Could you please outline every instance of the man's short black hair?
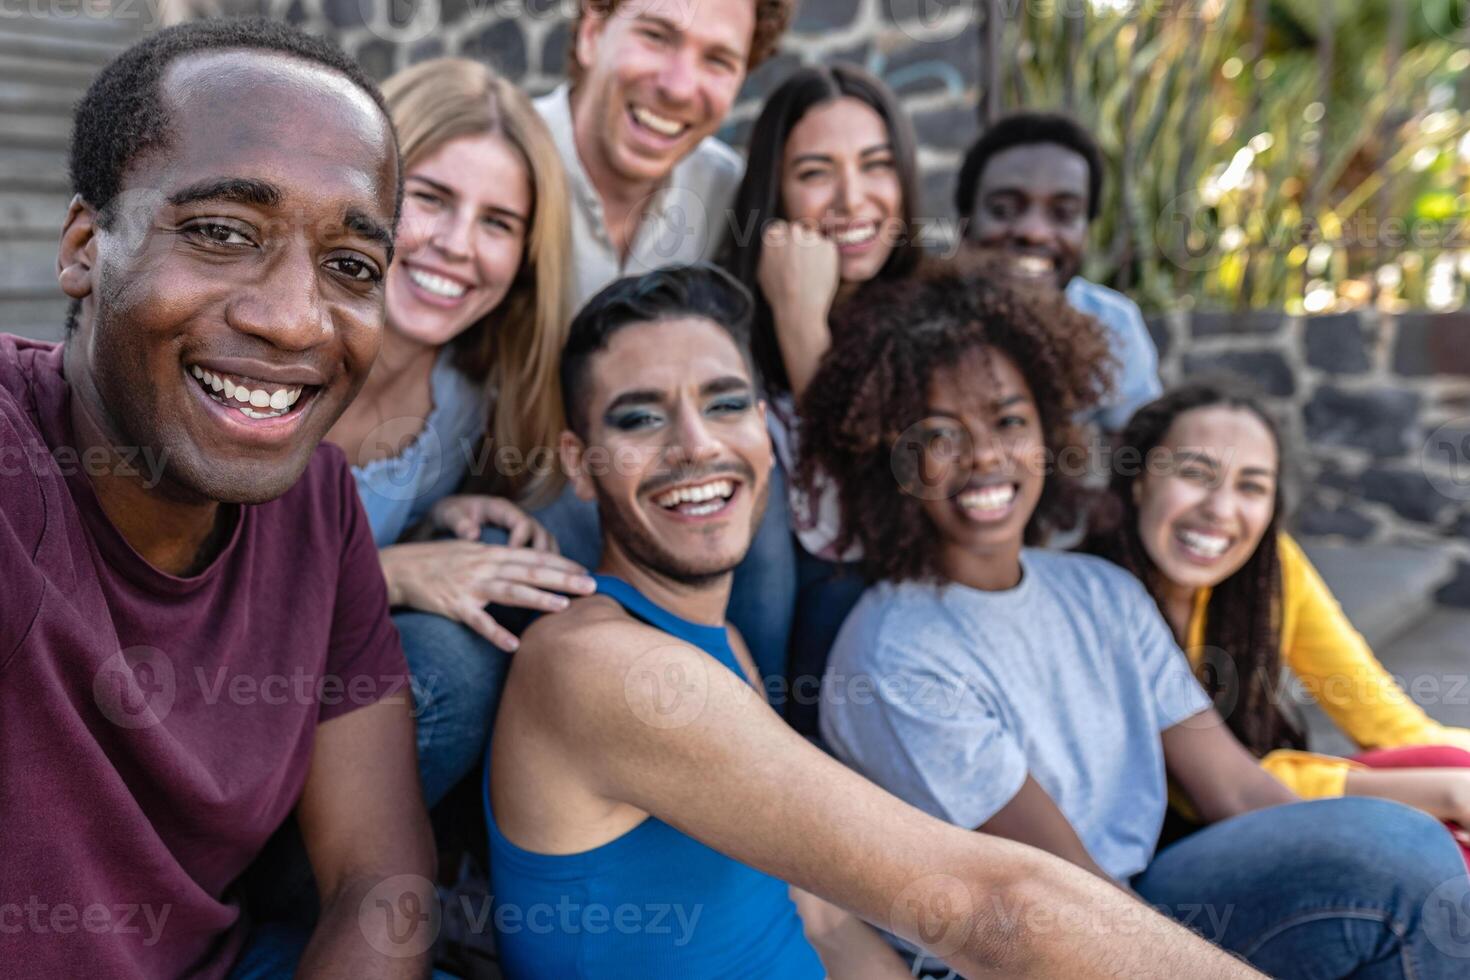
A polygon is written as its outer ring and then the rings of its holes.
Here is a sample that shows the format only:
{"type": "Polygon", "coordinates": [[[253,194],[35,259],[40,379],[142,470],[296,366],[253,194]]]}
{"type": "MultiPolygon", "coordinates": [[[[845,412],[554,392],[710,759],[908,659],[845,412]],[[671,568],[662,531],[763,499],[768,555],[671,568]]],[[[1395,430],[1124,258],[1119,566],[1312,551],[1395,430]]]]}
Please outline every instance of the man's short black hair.
{"type": "Polygon", "coordinates": [[[754,305],[750,292],[728,273],[706,262],[658,269],[640,276],[618,279],[591,298],[572,320],[560,364],[560,382],[567,425],[583,436],[588,428],[584,410],[588,366],[593,355],[606,348],[612,335],[626,326],[687,317],[709,320],[724,329],[734,342],[754,382],[755,373],[750,347],[750,323],[754,305]]]}
{"type": "MultiPolygon", "coordinates": [[[[307,34],[287,24],[255,18],[223,20],[203,20],[165,28],[127,49],[100,71],[75,109],[69,155],[71,188],[99,213],[99,223],[106,227],[111,217],[109,207],[120,190],[125,169],[140,154],[166,144],[170,136],[168,114],[161,97],[160,82],[168,67],[178,58],[207,50],[248,49],[288,55],[326,67],[345,76],[374,100],[392,128],[391,118],[378,86],[334,42],[307,34]]],[[[401,205],[401,175],[394,220],[401,205]]]]}
{"type": "Polygon", "coordinates": [[[958,214],[963,218],[972,218],[976,207],[976,193],[985,168],[991,158],[998,153],[1015,147],[1044,143],[1058,144],[1077,153],[1085,159],[1089,168],[1088,221],[1096,218],[1100,207],[1103,181],[1104,165],[1100,148],[1088,129],[1071,116],[1053,112],[1021,111],[1004,116],[993,124],[968,150],[961,166],[954,200],[958,214]]]}

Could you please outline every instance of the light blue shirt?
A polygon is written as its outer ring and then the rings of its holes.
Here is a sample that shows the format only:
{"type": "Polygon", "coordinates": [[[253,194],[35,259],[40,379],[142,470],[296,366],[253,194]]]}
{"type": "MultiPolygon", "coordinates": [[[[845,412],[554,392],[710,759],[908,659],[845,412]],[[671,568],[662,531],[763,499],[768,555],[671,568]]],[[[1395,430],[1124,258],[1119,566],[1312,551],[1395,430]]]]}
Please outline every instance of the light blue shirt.
{"type": "Polygon", "coordinates": [[[419,435],[398,455],[375,460],[361,467],[353,466],[352,472],[378,548],[394,544],[405,531],[422,519],[435,502],[455,491],[468,470],[486,426],[487,405],[482,387],[463,375],[452,363],[452,349],[446,345],[437,356],[431,375],[432,408],[419,435]]]}
{"type": "Polygon", "coordinates": [[[1050,795],[1101,869],[1123,882],[1149,865],[1165,815],[1168,791],[1160,733],[1210,706],[1150,596],[1131,574],[1097,557],[1027,549],[1022,552],[1023,581],[1010,591],[986,592],[955,584],[882,583],[868,590],[840,629],[822,685],[821,734],[839,758],[897,796],[941,819],[970,830],[987,822],[1016,795],[1028,774],[1050,795]]]}
{"type": "Polygon", "coordinates": [[[1097,319],[1108,331],[1111,351],[1119,362],[1113,389],[1107,400],[1090,414],[1090,420],[1095,421],[1107,432],[1121,431],[1136,409],[1162,395],[1157,351],[1137,304],[1123,294],[1077,276],[1072,279],[1065,291],[1069,303],[1076,309],[1097,319]]]}

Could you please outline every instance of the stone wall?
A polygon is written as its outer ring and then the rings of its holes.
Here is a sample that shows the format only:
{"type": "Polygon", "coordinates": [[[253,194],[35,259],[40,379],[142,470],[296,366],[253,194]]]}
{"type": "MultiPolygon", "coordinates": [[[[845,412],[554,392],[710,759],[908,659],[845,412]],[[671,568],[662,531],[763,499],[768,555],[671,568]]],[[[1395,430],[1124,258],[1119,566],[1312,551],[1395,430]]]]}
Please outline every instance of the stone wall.
{"type": "Polygon", "coordinates": [[[1237,314],[1196,312],[1154,318],[1149,324],[1161,353],[1161,368],[1166,384],[1194,374],[1224,371],[1250,378],[1273,398],[1289,427],[1290,470],[1299,476],[1295,525],[1302,534],[1362,541],[1429,544],[1448,549],[1459,559],[1459,575],[1438,597],[1455,605],[1470,605],[1470,367],[1470,312],[1390,314],[1373,311],[1302,318],[1262,310],[1237,314]]]}
{"type": "MultiPolygon", "coordinates": [[[[841,60],[859,64],[883,78],[901,98],[918,134],[925,198],[923,215],[932,220],[931,237],[946,242],[953,227],[952,188],[961,153],[978,132],[979,17],[977,0],[803,0],[778,55],[749,76],[721,137],[741,147],[764,97],[798,64],[841,60]]],[[[264,13],[335,38],[378,79],[417,61],[441,55],[461,55],[487,61],[536,96],[560,81],[576,0],[212,0],[235,12],[264,13]]]]}

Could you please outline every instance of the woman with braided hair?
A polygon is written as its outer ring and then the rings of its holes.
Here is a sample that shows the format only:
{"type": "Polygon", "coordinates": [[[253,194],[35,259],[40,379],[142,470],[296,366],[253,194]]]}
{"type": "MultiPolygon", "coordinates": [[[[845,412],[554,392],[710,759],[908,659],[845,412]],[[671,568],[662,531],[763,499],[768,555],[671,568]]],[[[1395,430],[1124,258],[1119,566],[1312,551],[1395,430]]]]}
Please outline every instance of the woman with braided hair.
{"type": "Polygon", "coordinates": [[[833,345],[801,403],[804,437],[797,481],[808,486],[821,474],[838,485],[842,542],[861,545],[864,571],[874,580],[840,630],[821,686],[820,733],[841,760],[913,805],[957,826],[1010,838],[1062,857],[1167,911],[1272,976],[1448,977],[1462,975],[1462,964],[1443,943],[1457,910],[1429,896],[1470,890],[1455,842],[1431,816],[1394,802],[1351,798],[1304,802],[1258,764],[1213,708],[1146,589],[1123,569],[1094,556],[1041,550],[1049,531],[1073,524],[1081,495],[1078,417],[1107,387],[1106,345],[1095,322],[1068,308],[1060,295],[1023,295],[953,262],[935,262],[907,280],[867,288],[844,311],[833,345]],[[1171,778],[1209,826],[1160,852],[1156,850],[1171,778]]]}
{"type": "Polygon", "coordinates": [[[1450,823],[1464,846],[1470,811],[1470,731],[1442,726],[1429,718],[1382,667],[1296,541],[1285,530],[1280,429],[1259,398],[1242,384],[1223,379],[1187,383],[1137,411],[1120,437],[1107,508],[1082,548],[1120,564],[1145,584],[1197,671],[1212,678],[1216,704],[1237,736],[1262,762],[1262,766],[1303,797],[1377,796],[1410,804],[1450,823]],[[1286,669],[1296,675],[1332,720],[1367,752],[1351,760],[1305,752],[1306,740],[1279,703],[1286,669]]]}

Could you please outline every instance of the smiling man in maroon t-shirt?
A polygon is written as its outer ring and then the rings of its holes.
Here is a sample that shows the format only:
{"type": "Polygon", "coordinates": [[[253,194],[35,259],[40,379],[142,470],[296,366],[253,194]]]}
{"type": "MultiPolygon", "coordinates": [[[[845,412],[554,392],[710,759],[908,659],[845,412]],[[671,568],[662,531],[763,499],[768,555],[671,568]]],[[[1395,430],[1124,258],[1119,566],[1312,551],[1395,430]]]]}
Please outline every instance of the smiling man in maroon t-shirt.
{"type": "Polygon", "coordinates": [[[0,337],[0,889],[0,974],[80,978],[224,977],[239,958],[247,929],[229,887],[288,815],[296,813],[322,896],[320,918],[300,965],[300,976],[409,977],[428,971],[416,910],[431,907],[432,847],[417,782],[405,668],[369,530],[342,453],[318,443],[367,376],[380,344],[383,287],[401,191],[396,139],[374,86],[336,48],[276,24],[239,22],[194,24],[154,34],[105,68],[78,107],[70,162],[76,194],[65,219],[58,259],[60,286],[76,302],[63,346],[0,337]]]}

